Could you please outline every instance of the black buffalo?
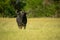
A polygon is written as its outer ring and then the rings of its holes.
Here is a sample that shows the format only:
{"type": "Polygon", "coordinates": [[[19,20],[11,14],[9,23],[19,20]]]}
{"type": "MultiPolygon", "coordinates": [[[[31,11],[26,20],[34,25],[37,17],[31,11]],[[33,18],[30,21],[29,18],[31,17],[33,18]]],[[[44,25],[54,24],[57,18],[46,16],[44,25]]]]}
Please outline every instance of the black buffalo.
{"type": "Polygon", "coordinates": [[[17,16],[16,20],[19,28],[22,29],[23,26],[25,30],[26,29],[27,19],[26,12],[23,12],[17,11],[17,16]]]}

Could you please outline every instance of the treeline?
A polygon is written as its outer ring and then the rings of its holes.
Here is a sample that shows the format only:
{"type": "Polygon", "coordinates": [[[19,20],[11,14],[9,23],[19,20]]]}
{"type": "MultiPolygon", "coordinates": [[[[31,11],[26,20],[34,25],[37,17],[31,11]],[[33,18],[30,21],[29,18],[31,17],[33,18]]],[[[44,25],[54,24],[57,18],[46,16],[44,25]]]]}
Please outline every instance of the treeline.
{"type": "MultiPolygon", "coordinates": [[[[28,17],[60,17],[60,0],[20,0],[20,4],[19,2],[20,8],[21,10],[25,10],[27,13],[28,17]]],[[[0,0],[0,17],[16,17],[15,8],[17,5],[15,5],[16,1],[17,0],[0,0]]]]}

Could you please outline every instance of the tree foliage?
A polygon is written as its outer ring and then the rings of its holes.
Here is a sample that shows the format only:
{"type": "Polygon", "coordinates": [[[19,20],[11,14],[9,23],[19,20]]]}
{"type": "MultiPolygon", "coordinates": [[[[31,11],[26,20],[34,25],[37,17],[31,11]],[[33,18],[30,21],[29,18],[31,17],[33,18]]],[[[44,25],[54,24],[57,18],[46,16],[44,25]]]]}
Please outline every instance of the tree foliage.
{"type": "MultiPolygon", "coordinates": [[[[60,17],[60,12],[59,11],[60,10],[60,5],[59,4],[60,4],[60,2],[58,3],[57,0],[50,0],[50,1],[48,0],[47,3],[45,4],[46,0],[20,0],[20,3],[18,3],[18,5],[16,5],[16,0],[0,0],[0,15],[1,17],[16,17],[16,14],[15,11],[16,9],[19,9],[19,10],[25,10],[28,13],[28,17],[55,17],[56,16],[57,17],[57,16],[60,17]],[[18,6],[18,5],[20,5],[18,6]],[[56,16],[56,15],[58,15],[56,16]],[[45,1],[45,2],[44,1],[45,1]],[[48,2],[49,1],[49,2],[48,2]],[[59,9],[59,10],[58,9],[59,9]],[[57,11],[57,12],[56,11],[57,11]],[[57,14],[58,13],[58,14],[57,14]]],[[[58,1],[59,1],[59,0],[58,1]]]]}

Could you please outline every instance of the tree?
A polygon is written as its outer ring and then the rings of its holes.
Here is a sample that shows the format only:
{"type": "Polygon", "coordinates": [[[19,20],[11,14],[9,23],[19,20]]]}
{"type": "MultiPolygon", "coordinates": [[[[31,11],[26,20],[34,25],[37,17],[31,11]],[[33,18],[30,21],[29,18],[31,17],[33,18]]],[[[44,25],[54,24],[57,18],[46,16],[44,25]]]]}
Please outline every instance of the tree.
{"type": "Polygon", "coordinates": [[[60,17],[60,0],[53,0],[55,5],[55,17],[60,17]]]}

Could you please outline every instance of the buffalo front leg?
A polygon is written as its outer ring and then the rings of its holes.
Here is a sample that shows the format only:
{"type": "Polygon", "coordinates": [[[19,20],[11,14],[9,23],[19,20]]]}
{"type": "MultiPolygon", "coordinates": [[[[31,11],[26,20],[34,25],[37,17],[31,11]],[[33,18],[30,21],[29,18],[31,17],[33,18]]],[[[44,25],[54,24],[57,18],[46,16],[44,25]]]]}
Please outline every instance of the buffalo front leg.
{"type": "Polygon", "coordinates": [[[19,29],[22,29],[22,26],[19,26],[19,29]]]}
{"type": "Polygon", "coordinates": [[[25,24],[24,29],[26,29],[26,25],[25,24]]]}

